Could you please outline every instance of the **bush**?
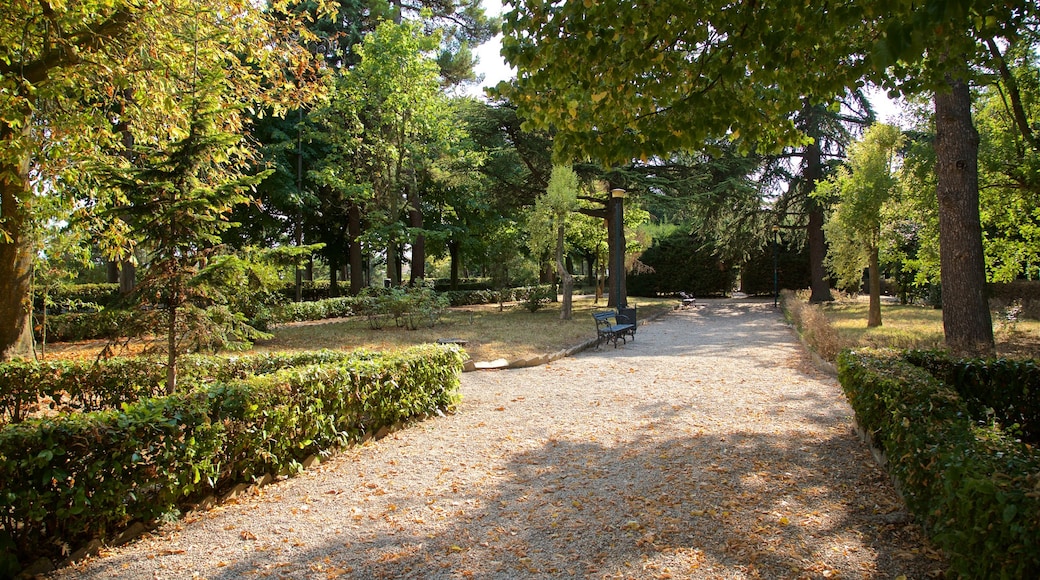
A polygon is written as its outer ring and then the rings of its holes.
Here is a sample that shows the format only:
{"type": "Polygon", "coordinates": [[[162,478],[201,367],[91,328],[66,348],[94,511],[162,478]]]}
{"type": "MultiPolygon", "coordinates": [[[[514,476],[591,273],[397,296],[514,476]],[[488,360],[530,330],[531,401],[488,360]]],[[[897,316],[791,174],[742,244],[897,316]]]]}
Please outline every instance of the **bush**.
{"type": "Polygon", "coordinates": [[[318,320],[333,318],[353,316],[358,310],[361,299],[353,296],[342,297],[325,299],[307,302],[289,303],[277,306],[271,309],[266,322],[270,324],[318,320]]]}
{"type": "Polygon", "coordinates": [[[785,315],[795,326],[802,339],[808,347],[826,361],[833,362],[841,351],[852,346],[851,341],[843,337],[829,321],[819,305],[811,304],[806,300],[798,297],[794,291],[784,289],[781,293],[782,306],[785,315]]]}
{"type": "MultiPolygon", "coordinates": [[[[47,342],[64,342],[95,339],[107,339],[112,340],[124,335],[128,326],[134,315],[134,311],[121,309],[107,309],[96,312],[74,313],[51,315],[46,316],[47,342]]],[[[37,340],[42,340],[41,329],[37,328],[35,333],[37,340]]]]}
{"type": "MultiPolygon", "coordinates": [[[[97,362],[86,361],[8,362],[0,364],[0,423],[23,421],[40,406],[49,413],[74,410],[87,412],[118,408],[125,403],[132,403],[142,398],[159,396],[165,393],[166,361],[151,357],[121,357],[97,362]]],[[[271,373],[284,368],[313,364],[339,364],[349,356],[358,356],[336,351],[313,351],[301,353],[231,357],[192,355],[181,357],[178,363],[179,379],[182,389],[189,390],[208,380],[223,382],[245,378],[254,375],[271,373]]]]}
{"type": "Polygon", "coordinates": [[[982,369],[975,361],[941,363],[931,356],[878,351],[844,351],[838,358],[839,378],[861,427],[889,458],[888,468],[910,509],[949,558],[952,570],[968,578],[1027,578],[1040,576],[1040,493],[1040,457],[1035,450],[971,413],[969,406],[954,388],[910,361],[916,360],[940,370],[953,369],[953,375],[974,375],[961,370],[971,367],[982,369]]]}
{"type": "Polygon", "coordinates": [[[556,298],[556,292],[552,285],[547,286],[536,286],[528,288],[521,299],[521,303],[524,308],[530,312],[535,312],[551,302],[556,298]]]}
{"type": "MultiPolygon", "coordinates": [[[[798,248],[784,242],[779,248],[777,254],[777,284],[780,289],[799,289],[808,288],[811,284],[810,264],[807,244],[798,248]]],[[[741,268],[740,290],[750,295],[772,295],[774,291],[774,262],[773,247],[768,245],[751,255],[741,268]]]]}
{"type": "MultiPolygon", "coordinates": [[[[48,310],[60,312],[78,309],[82,306],[92,304],[103,308],[116,305],[121,297],[118,284],[66,284],[51,290],[48,294],[48,298],[52,305],[48,306],[48,310]]],[[[43,296],[37,293],[34,297],[34,310],[38,312],[43,310],[43,296]]]]}
{"type": "Polygon", "coordinates": [[[981,425],[995,425],[1027,442],[1034,444],[1040,443],[1040,368],[1034,360],[993,359],[989,360],[957,360],[940,351],[911,351],[906,354],[907,361],[928,370],[932,375],[955,389],[967,406],[972,417],[981,425]]]}
{"type": "MultiPolygon", "coordinates": [[[[0,570],[14,570],[41,557],[57,558],[97,537],[109,537],[132,521],[147,521],[188,506],[211,493],[270,474],[297,472],[303,458],[320,451],[357,440],[365,433],[415,417],[422,417],[457,405],[462,356],[458,348],[427,345],[392,354],[306,354],[318,360],[341,360],[280,369],[275,372],[222,381],[162,398],[146,398],[124,405],[120,409],[27,421],[0,429],[0,481],[5,482],[0,504],[0,570]]],[[[217,366],[214,376],[234,375],[264,365],[227,361],[232,370],[217,366]]]]}

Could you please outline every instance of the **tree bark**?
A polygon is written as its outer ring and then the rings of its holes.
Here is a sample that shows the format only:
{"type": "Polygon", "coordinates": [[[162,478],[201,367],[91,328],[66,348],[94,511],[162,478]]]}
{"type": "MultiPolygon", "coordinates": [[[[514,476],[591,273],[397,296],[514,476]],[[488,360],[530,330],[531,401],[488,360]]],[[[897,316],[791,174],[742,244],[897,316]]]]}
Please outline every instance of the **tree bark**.
{"type": "Polygon", "coordinates": [[[617,252],[624,252],[626,245],[623,224],[616,224],[616,208],[614,204],[623,203],[624,198],[611,197],[605,217],[607,225],[608,237],[608,259],[607,294],[608,298],[607,307],[612,308],[619,307],[615,283],[620,280],[620,303],[627,303],[627,282],[623,267],[621,272],[615,272],[617,261],[617,252]],[[616,228],[621,228],[620,233],[616,228]],[[618,247],[618,241],[620,241],[620,247],[618,247]]]}
{"type": "Polygon", "coordinates": [[[871,328],[882,326],[880,297],[881,289],[881,284],[879,262],[879,250],[876,245],[871,249],[868,261],[869,291],[869,301],[867,326],[871,328]]]}
{"type": "Polygon", "coordinates": [[[410,277],[410,283],[415,284],[417,280],[424,280],[426,276],[425,273],[425,236],[421,231],[423,227],[424,219],[419,205],[421,200],[417,187],[413,187],[409,195],[409,223],[411,227],[416,232],[414,238],[412,246],[412,259],[410,277]]]}
{"type": "MultiPolygon", "coordinates": [[[[27,233],[29,217],[27,211],[29,196],[29,155],[23,152],[16,161],[0,163],[0,229],[4,235],[0,240],[0,279],[5,280],[0,287],[0,360],[6,361],[15,358],[34,358],[32,327],[31,277],[33,266],[32,241],[27,233]]],[[[24,133],[20,133],[4,123],[0,127],[0,143],[6,145],[24,137],[24,133]]],[[[26,111],[23,131],[28,132],[30,114],[26,111]]]]}
{"type": "Polygon", "coordinates": [[[453,237],[448,243],[448,247],[450,259],[450,290],[457,290],[459,281],[460,251],[460,244],[458,240],[453,237]]]}
{"type": "Polygon", "coordinates": [[[943,320],[946,345],[954,354],[972,356],[989,356],[995,353],[992,321],[985,292],[986,278],[979,209],[978,164],[979,135],[973,125],[971,113],[971,96],[967,82],[947,76],[948,91],[936,92],[934,99],[936,126],[936,167],[940,230],[940,260],[943,320]]]}
{"type": "Polygon", "coordinates": [[[805,198],[809,217],[807,228],[809,251],[811,286],[810,302],[817,303],[833,300],[826,274],[824,263],[826,252],[826,244],[823,228],[825,218],[823,206],[811,196],[823,174],[822,155],[819,143],[820,139],[820,130],[816,111],[811,104],[806,103],[806,114],[809,118],[809,131],[815,142],[807,145],[804,152],[805,168],[803,174],[805,185],[805,198]]]}
{"type": "Polygon", "coordinates": [[[361,214],[360,207],[355,203],[351,203],[348,209],[348,257],[350,273],[350,295],[358,295],[365,286],[365,270],[360,240],[361,232],[361,214]]]}
{"type": "Polygon", "coordinates": [[[133,292],[136,286],[136,267],[132,261],[128,260],[124,260],[118,263],[118,276],[119,290],[120,294],[126,296],[133,292]]]}
{"type": "Polygon", "coordinates": [[[557,230],[557,236],[555,254],[555,259],[558,273],[562,283],[562,301],[560,317],[561,320],[570,320],[572,317],[572,304],[574,281],[573,277],[566,267],[563,259],[565,236],[565,228],[564,221],[561,217],[557,230]]]}

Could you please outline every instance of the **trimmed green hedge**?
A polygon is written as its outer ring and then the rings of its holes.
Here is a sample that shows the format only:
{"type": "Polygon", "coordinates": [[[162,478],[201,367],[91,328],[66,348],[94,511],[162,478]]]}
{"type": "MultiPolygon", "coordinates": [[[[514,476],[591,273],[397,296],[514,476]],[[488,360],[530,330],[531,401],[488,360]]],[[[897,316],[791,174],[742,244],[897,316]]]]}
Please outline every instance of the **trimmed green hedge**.
{"type": "MultiPolygon", "coordinates": [[[[165,394],[166,368],[163,359],[148,357],[121,357],[100,362],[84,361],[9,362],[0,364],[0,423],[20,422],[42,402],[52,411],[66,410],[93,411],[109,409],[146,397],[156,397],[165,394]]],[[[351,357],[365,356],[337,351],[309,351],[298,353],[228,357],[197,355],[183,355],[178,362],[179,383],[182,390],[189,390],[206,381],[224,382],[258,374],[268,374],[284,368],[314,364],[338,364],[351,357]]]]}
{"type": "Polygon", "coordinates": [[[1034,444],[1040,443],[1040,368],[1034,360],[993,359],[989,360],[957,360],[940,351],[911,351],[906,354],[907,361],[928,370],[931,374],[948,385],[953,386],[968,406],[971,416],[984,423],[995,423],[1024,441],[1034,444]]]}
{"type": "MultiPolygon", "coordinates": [[[[338,356],[320,352],[314,359],[329,361],[213,383],[167,397],[142,399],[112,410],[27,421],[0,429],[0,576],[15,571],[41,557],[62,558],[62,546],[74,549],[95,538],[109,537],[132,521],[151,521],[237,483],[255,481],[266,474],[295,473],[306,456],[360,439],[365,433],[409,419],[433,414],[456,406],[463,356],[457,348],[426,344],[396,353],[338,356]]],[[[233,359],[213,375],[227,377],[262,367],[233,359]]]]}
{"type": "MultiPolygon", "coordinates": [[[[102,283],[100,284],[65,284],[51,290],[47,296],[53,305],[50,309],[55,310],[77,309],[81,305],[86,303],[106,307],[116,304],[120,300],[119,284],[102,283]]],[[[38,291],[34,296],[34,309],[40,312],[43,308],[43,297],[38,291]]]]}
{"type": "MultiPolygon", "coordinates": [[[[838,356],[839,378],[860,425],[888,457],[888,468],[910,509],[950,559],[951,569],[968,578],[1034,578],[1040,576],[1040,456],[1035,449],[970,413],[970,406],[958,393],[955,386],[933,376],[928,370],[912,363],[938,360],[918,353],[906,354],[887,351],[845,351],[838,356]]],[[[980,368],[976,363],[949,361],[950,368],[980,368]]]]}

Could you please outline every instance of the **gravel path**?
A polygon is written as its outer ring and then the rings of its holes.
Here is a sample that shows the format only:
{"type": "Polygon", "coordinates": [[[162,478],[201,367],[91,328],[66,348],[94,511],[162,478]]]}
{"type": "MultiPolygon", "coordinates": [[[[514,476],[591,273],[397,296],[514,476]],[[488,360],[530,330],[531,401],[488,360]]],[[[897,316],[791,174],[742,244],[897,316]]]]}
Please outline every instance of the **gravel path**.
{"type": "Polygon", "coordinates": [[[55,574],[55,578],[773,578],[925,578],[945,565],[903,513],[897,495],[852,428],[851,412],[835,380],[813,369],[801,346],[769,302],[718,300],[692,310],[674,312],[641,327],[635,341],[526,369],[465,373],[462,382],[464,400],[457,414],[416,424],[381,440],[344,451],[304,474],[162,527],[139,540],[55,574]]]}

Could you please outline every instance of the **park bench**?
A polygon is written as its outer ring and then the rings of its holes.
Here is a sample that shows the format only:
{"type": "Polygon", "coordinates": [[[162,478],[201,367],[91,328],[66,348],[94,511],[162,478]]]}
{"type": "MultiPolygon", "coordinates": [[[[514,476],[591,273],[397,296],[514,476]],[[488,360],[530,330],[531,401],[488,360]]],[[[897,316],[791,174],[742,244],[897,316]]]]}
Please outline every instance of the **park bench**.
{"type": "Polygon", "coordinates": [[[693,296],[684,292],[679,292],[680,302],[680,309],[685,310],[691,307],[696,306],[696,298],[693,296]]]}
{"type": "Polygon", "coordinates": [[[623,343],[627,343],[627,337],[634,337],[637,328],[635,307],[625,308],[620,311],[612,310],[604,310],[592,312],[597,328],[597,336],[596,349],[604,342],[613,342],[615,349],[619,338],[623,343]]]}

